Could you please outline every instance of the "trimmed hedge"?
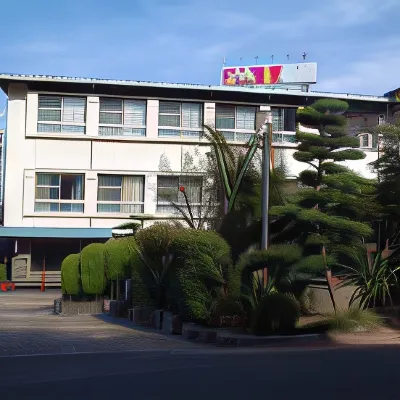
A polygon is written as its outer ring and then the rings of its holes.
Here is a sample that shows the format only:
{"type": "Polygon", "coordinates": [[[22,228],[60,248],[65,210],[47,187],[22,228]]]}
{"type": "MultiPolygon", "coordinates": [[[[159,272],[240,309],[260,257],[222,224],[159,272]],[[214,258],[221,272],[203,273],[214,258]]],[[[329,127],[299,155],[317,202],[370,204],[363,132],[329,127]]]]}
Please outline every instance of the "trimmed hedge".
{"type": "Polygon", "coordinates": [[[262,336],[272,334],[282,334],[289,333],[293,331],[300,316],[299,306],[295,299],[286,294],[278,293],[272,293],[262,299],[254,313],[252,321],[252,329],[254,334],[262,336]]]}
{"type": "Polygon", "coordinates": [[[0,281],[4,281],[7,280],[7,266],[4,264],[0,264],[0,281]]]}
{"type": "Polygon", "coordinates": [[[211,306],[213,302],[213,290],[219,287],[221,291],[227,282],[229,286],[230,272],[230,248],[226,241],[214,231],[200,231],[196,230],[182,229],[176,238],[174,246],[174,251],[179,262],[179,267],[177,271],[177,276],[180,287],[183,304],[188,317],[200,321],[207,321],[211,315],[211,306]]]}
{"type": "Polygon", "coordinates": [[[105,249],[104,253],[105,259],[105,270],[106,276],[108,280],[113,280],[129,278],[131,274],[130,272],[130,268],[132,260],[132,251],[131,249],[134,244],[130,242],[135,240],[132,238],[121,238],[119,239],[110,239],[105,245],[105,249]]]}
{"type": "Polygon", "coordinates": [[[105,253],[106,245],[99,243],[92,243],[81,250],[81,277],[83,290],[85,294],[99,295],[103,294],[106,286],[105,267],[105,253]]]}
{"type": "Polygon", "coordinates": [[[63,261],[61,267],[61,286],[63,294],[74,295],[79,295],[82,289],[80,271],[80,254],[69,254],[63,261]]]}

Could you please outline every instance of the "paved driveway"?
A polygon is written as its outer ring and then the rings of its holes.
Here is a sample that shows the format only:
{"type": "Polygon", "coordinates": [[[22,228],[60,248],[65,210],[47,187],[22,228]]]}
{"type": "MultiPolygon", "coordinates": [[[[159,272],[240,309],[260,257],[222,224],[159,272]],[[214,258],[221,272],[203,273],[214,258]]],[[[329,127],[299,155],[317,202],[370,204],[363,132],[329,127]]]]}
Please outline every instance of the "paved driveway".
{"type": "Polygon", "coordinates": [[[194,345],[183,340],[179,337],[168,337],[148,329],[134,329],[129,321],[121,320],[122,325],[114,323],[112,319],[93,316],[83,316],[65,317],[52,314],[53,299],[60,297],[60,291],[52,289],[42,293],[38,290],[19,289],[14,292],[0,293],[0,356],[39,354],[58,354],[88,352],[102,352],[147,349],[153,350],[190,348],[194,345]]]}

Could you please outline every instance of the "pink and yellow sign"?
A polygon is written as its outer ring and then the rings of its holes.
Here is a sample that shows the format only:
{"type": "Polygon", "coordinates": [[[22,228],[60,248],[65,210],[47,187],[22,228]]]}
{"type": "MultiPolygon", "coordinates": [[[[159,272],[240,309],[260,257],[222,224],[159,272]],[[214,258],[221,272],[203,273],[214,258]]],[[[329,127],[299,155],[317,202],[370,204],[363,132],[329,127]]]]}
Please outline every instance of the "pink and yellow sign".
{"type": "Polygon", "coordinates": [[[234,86],[257,85],[270,85],[292,83],[316,83],[317,65],[316,63],[300,63],[298,64],[264,65],[229,67],[224,67],[222,71],[222,85],[234,86]]]}
{"type": "Polygon", "coordinates": [[[275,84],[279,83],[281,74],[283,67],[282,65],[264,66],[244,67],[228,68],[224,68],[223,73],[223,84],[232,86],[253,85],[262,85],[275,84]]]}

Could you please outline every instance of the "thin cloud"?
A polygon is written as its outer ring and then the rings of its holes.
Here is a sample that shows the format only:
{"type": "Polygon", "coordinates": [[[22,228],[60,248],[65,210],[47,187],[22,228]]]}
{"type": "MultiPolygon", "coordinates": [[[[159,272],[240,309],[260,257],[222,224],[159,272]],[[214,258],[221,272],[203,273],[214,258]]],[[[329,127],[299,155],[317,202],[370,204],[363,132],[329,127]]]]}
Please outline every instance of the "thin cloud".
{"type": "Polygon", "coordinates": [[[386,92],[395,88],[400,85],[398,78],[398,67],[400,64],[400,56],[397,51],[400,44],[400,36],[397,38],[393,38],[384,43],[378,41],[369,43],[367,47],[378,49],[371,53],[360,52],[365,55],[358,60],[347,63],[344,70],[340,73],[328,76],[317,86],[318,90],[329,91],[336,91],[350,93],[358,93],[382,95],[386,92]]]}

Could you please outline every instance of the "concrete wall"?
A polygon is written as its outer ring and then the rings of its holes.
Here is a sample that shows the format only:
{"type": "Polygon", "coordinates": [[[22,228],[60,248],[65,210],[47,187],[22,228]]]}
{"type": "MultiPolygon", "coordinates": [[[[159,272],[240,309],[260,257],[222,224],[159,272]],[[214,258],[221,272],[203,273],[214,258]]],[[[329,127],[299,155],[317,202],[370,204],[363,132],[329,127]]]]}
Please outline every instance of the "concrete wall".
{"type": "MultiPolygon", "coordinates": [[[[332,302],[328,291],[325,286],[312,285],[306,289],[308,295],[309,307],[310,311],[320,314],[329,314],[334,312],[332,302]]],[[[335,302],[338,310],[344,310],[348,309],[350,299],[356,288],[352,286],[347,286],[349,287],[335,288],[334,295],[335,302]]]]}

